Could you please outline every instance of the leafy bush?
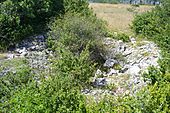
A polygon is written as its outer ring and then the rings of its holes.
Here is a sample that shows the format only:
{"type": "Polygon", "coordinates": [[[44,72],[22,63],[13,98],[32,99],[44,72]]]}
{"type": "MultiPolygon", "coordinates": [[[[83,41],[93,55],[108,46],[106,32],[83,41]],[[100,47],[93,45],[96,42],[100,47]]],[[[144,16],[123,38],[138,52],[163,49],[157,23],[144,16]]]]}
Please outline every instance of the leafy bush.
{"type": "Polygon", "coordinates": [[[147,38],[152,40],[156,42],[162,49],[163,53],[163,58],[165,58],[161,61],[165,63],[161,63],[163,67],[161,68],[165,68],[165,69],[170,71],[170,67],[168,62],[170,62],[169,58],[170,40],[170,6],[170,1],[168,0],[163,0],[162,3],[162,5],[156,7],[153,11],[145,13],[141,15],[136,16],[136,17],[133,22],[133,26],[132,27],[134,31],[138,34],[146,36],[147,38]],[[166,66],[164,65],[167,64],[166,66]]]}
{"type": "Polygon", "coordinates": [[[50,17],[55,15],[65,8],[63,6],[62,0],[57,1],[53,0],[46,0],[42,1],[38,0],[26,0],[28,1],[22,0],[18,1],[14,0],[7,0],[0,2],[0,41],[1,47],[4,47],[7,42],[9,44],[7,45],[12,45],[18,41],[31,34],[35,29],[35,27],[41,24],[44,24],[50,17]]]}
{"type": "MultiPolygon", "coordinates": [[[[7,112],[5,111],[12,112],[52,112],[50,113],[56,112],[60,112],[58,113],[64,112],[68,113],[69,112],[86,112],[86,106],[84,98],[80,93],[80,89],[84,86],[89,84],[89,78],[93,75],[94,67],[95,66],[89,59],[89,54],[88,49],[83,50],[80,54],[80,56],[77,56],[72,53],[68,50],[66,50],[64,46],[62,44],[56,49],[58,54],[56,58],[52,59],[53,66],[51,72],[53,73],[48,73],[38,81],[32,80],[33,81],[26,85],[23,85],[20,89],[16,89],[16,91],[10,95],[6,101],[1,104],[2,108],[3,108],[1,112],[7,112]]],[[[12,85],[16,86],[18,85],[14,84],[12,85]]]]}
{"type": "Polygon", "coordinates": [[[115,33],[108,31],[106,36],[119,40],[122,40],[124,42],[129,42],[130,40],[128,35],[124,33],[118,32],[113,32],[115,33]]]}
{"type": "Polygon", "coordinates": [[[55,16],[59,14],[63,14],[66,12],[73,12],[80,13],[83,15],[88,15],[92,14],[90,10],[88,8],[88,2],[85,0],[78,0],[80,1],[74,0],[42,0],[18,0],[20,1],[12,0],[5,0],[0,2],[0,49],[13,45],[24,38],[37,32],[43,32],[43,30],[46,30],[46,23],[48,23],[50,18],[55,16]]]}
{"type": "MultiPolygon", "coordinates": [[[[11,96],[18,90],[30,83],[33,77],[31,73],[30,74],[30,69],[27,64],[26,62],[25,64],[25,60],[18,60],[20,61],[11,62],[13,61],[9,62],[15,64],[14,70],[12,72],[12,67],[10,72],[8,72],[6,76],[0,77],[0,112],[3,112],[1,111],[5,105],[5,102],[8,101],[11,96]],[[19,66],[15,65],[18,64],[19,64],[19,66]]],[[[6,68],[8,68],[7,65],[6,68]]]]}
{"type": "Polygon", "coordinates": [[[65,12],[70,12],[75,13],[75,12],[80,14],[83,15],[91,15],[92,13],[93,12],[89,9],[89,5],[88,0],[63,0],[64,2],[64,6],[65,12]]]}
{"type": "Polygon", "coordinates": [[[158,69],[151,67],[148,73],[143,75],[148,82],[149,79],[150,84],[147,89],[146,89],[142,92],[139,94],[138,98],[135,99],[133,104],[133,108],[137,109],[137,107],[140,112],[151,112],[149,113],[156,112],[170,112],[170,86],[170,74],[169,76],[170,68],[170,56],[169,52],[170,46],[170,32],[169,34],[170,28],[170,1],[168,0],[163,0],[161,5],[156,7],[153,11],[140,15],[137,16],[133,22],[133,30],[138,34],[146,36],[147,38],[156,42],[162,50],[162,54],[163,58],[159,60],[160,64],[160,68],[158,69]],[[142,109],[139,108],[140,105],[142,109]]]}
{"type": "Polygon", "coordinates": [[[51,31],[49,34],[50,37],[49,38],[48,44],[50,49],[54,50],[58,47],[57,43],[60,42],[73,53],[79,55],[84,48],[89,44],[89,40],[91,42],[89,46],[90,53],[91,58],[94,60],[102,59],[101,55],[98,53],[101,53],[102,52],[101,45],[102,47],[101,40],[105,35],[106,30],[104,25],[102,21],[97,20],[96,17],[92,16],[81,16],[78,14],[67,14],[61,19],[57,19],[50,27],[51,31]],[[95,58],[94,56],[95,53],[95,58]]]}
{"type": "Polygon", "coordinates": [[[79,111],[83,112],[85,107],[84,103],[83,102],[83,96],[81,96],[79,92],[73,84],[72,85],[73,79],[70,77],[64,77],[56,75],[55,77],[42,81],[40,85],[35,82],[30,83],[27,87],[23,88],[22,89],[17,91],[14,95],[12,95],[10,99],[4,103],[4,108],[2,112],[34,112],[32,113],[40,112],[44,113],[45,112],[53,113],[56,112],[60,113],[63,112],[67,113],[72,111],[73,112],[79,111]]]}
{"type": "Polygon", "coordinates": [[[73,53],[68,50],[64,49],[65,47],[63,46],[59,46],[56,51],[58,56],[53,61],[53,63],[54,69],[58,71],[62,76],[66,76],[69,75],[73,77],[74,79],[74,83],[75,83],[80,86],[84,86],[89,84],[89,78],[93,76],[95,68],[95,64],[94,63],[90,61],[89,54],[90,54],[88,50],[88,46],[78,56],[73,54],[73,53]],[[61,49],[62,47],[63,49],[61,49]]]}

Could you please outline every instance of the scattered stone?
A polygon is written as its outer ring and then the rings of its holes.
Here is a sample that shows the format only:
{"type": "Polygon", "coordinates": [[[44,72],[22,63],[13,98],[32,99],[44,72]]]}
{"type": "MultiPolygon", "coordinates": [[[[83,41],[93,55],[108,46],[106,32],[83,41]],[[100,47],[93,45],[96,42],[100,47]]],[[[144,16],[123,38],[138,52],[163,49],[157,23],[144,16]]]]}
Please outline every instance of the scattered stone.
{"type": "MultiPolygon", "coordinates": [[[[31,68],[35,69],[40,70],[40,71],[46,69],[44,70],[48,70],[50,66],[47,65],[51,65],[50,64],[48,60],[48,56],[54,56],[52,55],[53,53],[47,49],[46,44],[47,46],[46,41],[46,37],[43,35],[37,35],[39,36],[34,36],[27,38],[20,43],[16,45],[17,46],[9,49],[12,50],[7,53],[6,54],[6,59],[9,60],[13,59],[14,58],[24,58],[22,57],[26,58],[31,68]]],[[[1,75],[3,72],[1,73],[0,71],[1,75]]]]}
{"type": "Polygon", "coordinates": [[[107,83],[105,78],[96,78],[94,84],[94,86],[98,86],[96,87],[102,86],[106,86],[106,82],[107,83]]]}
{"type": "Polygon", "coordinates": [[[138,75],[141,70],[138,66],[131,66],[126,72],[127,74],[134,75],[138,75]]]}
{"type": "Polygon", "coordinates": [[[147,68],[150,66],[154,66],[159,67],[158,63],[157,62],[160,57],[161,59],[160,51],[158,47],[152,42],[148,41],[144,41],[136,42],[138,41],[134,38],[130,38],[130,42],[127,43],[109,38],[107,38],[103,40],[104,46],[105,44],[106,53],[104,57],[106,61],[105,62],[103,66],[108,70],[109,70],[109,72],[101,71],[97,70],[96,74],[104,78],[97,78],[97,76],[95,76],[94,82],[94,86],[106,86],[113,87],[108,85],[114,84],[118,88],[115,88],[112,92],[111,90],[107,91],[104,89],[97,90],[93,89],[88,93],[85,95],[92,95],[98,99],[98,95],[102,95],[105,94],[117,96],[124,95],[134,95],[141,89],[146,86],[149,82],[145,82],[143,77],[142,76],[142,72],[147,72],[147,68]],[[121,68],[117,70],[115,68],[121,68]],[[121,67],[116,67],[116,66],[120,66],[121,67]],[[112,76],[112,75],[116,75],[117,76],[112,76]]]}
{"type": "Polygon", "coordinates": [[[115,75],[119,72],[118,71],[114,69],[110,69],[110,72],[106,75],[108,76],[115,75]]]}
{"type": "Polygon", "coordinates": [[[14,58],[14,54],[9,54],[11,53],[7,54],[7,58],[9,59],[13,59],[14,58]]]}
{"type": "Polygon", "coordinates": [[[130,37],[130,40],[132,44],[136,43],[136,39],[132,37],[131,39],[130,37]]]}
{"type": "Polygon", "coordinates": [[[118,63],[117,60],[111,59],[107,59],[104,64],[103,66],[106,67],[110,68],[114,66],[114,64],[117,64],[118,63]]]}

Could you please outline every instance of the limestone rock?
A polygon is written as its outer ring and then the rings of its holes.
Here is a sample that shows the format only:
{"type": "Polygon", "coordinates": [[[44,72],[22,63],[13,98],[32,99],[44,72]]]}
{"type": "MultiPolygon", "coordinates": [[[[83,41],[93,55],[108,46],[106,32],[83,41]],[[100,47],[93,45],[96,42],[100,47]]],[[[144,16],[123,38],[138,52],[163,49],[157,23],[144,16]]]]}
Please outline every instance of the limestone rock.
{"type": "Polygon", "coordinates": [[[94,84],[94,86],[106,86],[106,82],[107,83],[105,78],[96,78],[94,84]]]}
{"type": "Polygon", "coordinates": [[[115,64],[119,63],[115,60],[113,59],[107,59],[104,64],[103,66],[106,67],[110,68],[114,66],[114,64],[115,64]]]}

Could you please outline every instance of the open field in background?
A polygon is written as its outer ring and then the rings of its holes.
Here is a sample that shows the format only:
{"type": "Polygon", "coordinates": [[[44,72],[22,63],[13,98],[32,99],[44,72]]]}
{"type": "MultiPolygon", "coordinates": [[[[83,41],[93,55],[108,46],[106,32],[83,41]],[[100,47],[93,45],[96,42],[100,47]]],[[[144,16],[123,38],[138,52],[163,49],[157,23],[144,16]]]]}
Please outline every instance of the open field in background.
{"type": "Polygon", "coordinates": [[[97,16],[98,17],[106,21],[107,21],[109,29],[113,30],[114,31],[122,32],[126,33],[131,34],[130,26],[129,26],[131,23],[136,13],[135,12],[139,13],[137,14],[142,13],[150,10],[155,7],[153,6],[145,5],[141,5],[138,7],[133,6],[128,4],[112,4],[96,3],[90,3],[90,7],[93,9],[97,16]]]}

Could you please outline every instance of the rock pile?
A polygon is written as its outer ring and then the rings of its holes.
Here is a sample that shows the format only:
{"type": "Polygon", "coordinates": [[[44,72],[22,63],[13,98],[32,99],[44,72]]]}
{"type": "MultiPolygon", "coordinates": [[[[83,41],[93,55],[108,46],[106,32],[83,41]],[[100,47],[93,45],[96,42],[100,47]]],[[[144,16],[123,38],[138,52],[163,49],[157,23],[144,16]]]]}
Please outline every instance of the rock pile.
{"type": "Polygon", "coordinates": [[[26,58],[31,68],[34,69],[41,71],[42,70],[47,70],[49,67],[48,63],[49,64],[48,58],[51,54],[52,56],[52,52],[47,49],[46,42],[46,37],[43,35],[39,35],[37,36],[33,36],[28,38],[24,40],[20,43],[14,48],[10,48],[9,52],[4,55],[6,55],[3,60],[11,60],[15,58],[26,58]]]}
{"type": "Polygon", "coordinates": [[[13,49],[15,50],[11,52],[13,54],[8,54],[8,58],[23,57],[27,58],[31,67],[34,68],[43,69],[47,68],[48,60],[48,55],[52,52],[48,51],[48,50],[46,46],[46,39],[44,35],[38,35],[40,36],[31,37],[25,40],[24,40],[16,46],[17,47],[13,49]]]}
{"type": "Polygon", "coordinates": [[[143,81],[142,73],[146,72],[148,68],[148,67],[153,66],[159,67],[157,61],[161,58],[159,49],[153,42],[141,40],[139,41],[135,41],[137,40],[133,38],[132,37],[130,42],[126,43],[125,43],[120,40],[116,40],[109,38],[104,38],[103,42],[105,46],[106,53],[102,56],[104,57],[106,61],[103,65],[105,71],[101,71],[100,69],[97,70],[95,75],[93,79],[93,85],[96,89],[89,90],[89,91],[83,94],[87,95],[96,96],[98,93],[107,92],[106,94],[117,95],[123,95],[128,94],[133,95],[143,87],[147,85],[147,83],[143,81]]]}

